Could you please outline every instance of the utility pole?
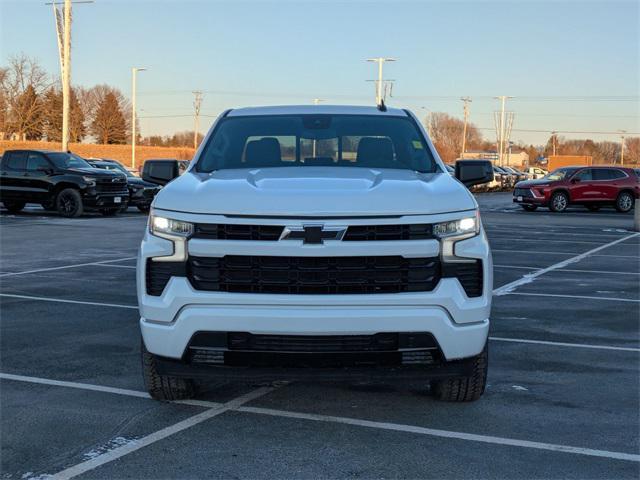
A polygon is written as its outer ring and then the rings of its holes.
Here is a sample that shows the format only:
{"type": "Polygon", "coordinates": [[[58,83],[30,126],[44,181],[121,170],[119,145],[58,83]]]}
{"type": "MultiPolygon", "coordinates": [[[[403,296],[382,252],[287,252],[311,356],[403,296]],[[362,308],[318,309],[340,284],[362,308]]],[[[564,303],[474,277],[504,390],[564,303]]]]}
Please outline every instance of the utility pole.
{"type": "Polygon", "coordinates": [[[464,113],[464,123],[463,132],[462,145],[461,158],[464,159],[464,155],[466,150],[466,146],[467,128],[469,113],[469,103],[473,101],[470,97],[466,96],[465,97],[461,97],[461,99],[464,103],[463,111],[464,113]]]}
{"type": "Polygon", "coordinates": [[[628,132],[625,130],[620,130],[618,131],[622,134],[620,135],[621,141],[621,158],[620,156],[621,162],[621,166],[624,166],[624,160],[625,140],[625,134],[628,132]]]}
{"type": "Polygon", "coordinates": [[[511,96],[498,96],[493,98],[501,100],[501,108],[498,123],[497,121],[498,135],[498,156],[499,164],[502,166],[504,162],[504,158],[506,130],[505,105],[507,99],[514,98],[511,96]]]}
{"type": "Polygon", "coordinates": [[[131,126],[132,130],[131,145],[132,145],[131,164],[132,169],[135,169],[136,165],[135,151],[136,147],[136,87],[137,71],[146,71],[146,68],[138,67],[132,67],[132,107],[131,126]]]}
{"type": "Polygon", "coordinates": [[[556,136],[558,132],[556,131],[552,131],[552,151],[553,156],[556,156],[556,136]]]}
{"type": "Polygon", "coordinates": [[[62,22],[57,6],[62,3],[53,1],[44,5],[51,4],[53,8],[60,65],[61,69],[61,77],[63,102],[61,151],[68,151],[70,115],[70,94],[71,72],[71,34],[72,12],[72,3],[93,3],[92,0],[76,1],[64,0],[63,7],[62,22]]]}
{"type": "Polygon", "coordinates": [[[382,105],[383,99],[383,64],[386,62],[393,62],[397,60],[393,58],[379,57],[375,57],[373,58],[367,59],[367,62],[374,62],[378,64],[378,78],[376,81],[376,105],[382,105]]]}
{"type": "Polygon", "coordinates": [[[195,95],[194,102],[194,150],[197,150],[198,146],[199,121],[199,117],[203,95],[202,91],[193,91],[194,97],[195,95]]]}
{"type": "Polygon", "coordinates": [[[64,34],[63,49],[64,67],[62,79],[63,109],[62,136],[62,151],[68,151],[69,131],[70,97],[70,88],[71,66],[70,52],[71,32],[71,0],[65,0],[64,5],[64,34]]]}

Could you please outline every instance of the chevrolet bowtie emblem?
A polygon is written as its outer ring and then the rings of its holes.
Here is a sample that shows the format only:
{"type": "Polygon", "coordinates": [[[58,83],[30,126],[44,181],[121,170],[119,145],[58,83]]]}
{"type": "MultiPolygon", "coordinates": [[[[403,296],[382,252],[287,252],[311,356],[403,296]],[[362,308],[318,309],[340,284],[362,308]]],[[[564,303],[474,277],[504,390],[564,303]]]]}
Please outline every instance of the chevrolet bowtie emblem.
{"type": "Polygon", "coordinates": [[[325,240],[341,240],[346,232],[347,228],[345,227],[333,226],[326,227],[322,225],[305,225],[302,227],[286,227],[281,235],[280,240],[303,240],[303,244],[323,244],[325,240]]]}

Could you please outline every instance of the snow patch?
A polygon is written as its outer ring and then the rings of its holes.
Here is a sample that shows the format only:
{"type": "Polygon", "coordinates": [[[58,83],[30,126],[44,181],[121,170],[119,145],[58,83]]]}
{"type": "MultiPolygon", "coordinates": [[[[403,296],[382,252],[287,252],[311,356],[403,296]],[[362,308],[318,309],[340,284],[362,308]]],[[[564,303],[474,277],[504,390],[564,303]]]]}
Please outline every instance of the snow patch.
{"type": "Polygon", "coordinates": [[[518,391],[528,391],[528,388],[518,385],[512,385],[512,388],[518,391]]]}
{"type": "Polygon", "coordinates": [[[95,448],[87,452],[83,456],[85,461],[98,457],[115,449],[123,446],[137,443],[137,438],[128,438],[120,436],[114,438],[110,440],[106,443],[95,448]]]}

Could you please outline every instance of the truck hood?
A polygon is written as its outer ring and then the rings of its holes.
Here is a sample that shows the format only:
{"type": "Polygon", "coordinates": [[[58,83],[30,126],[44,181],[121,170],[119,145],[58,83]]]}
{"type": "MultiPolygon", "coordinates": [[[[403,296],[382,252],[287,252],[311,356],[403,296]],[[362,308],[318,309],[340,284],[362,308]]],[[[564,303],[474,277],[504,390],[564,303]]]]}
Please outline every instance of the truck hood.
{"type": "Polygon", "coordinates": [[[247,215],[262,216],[331,216],[335,217],[420,215],[453,212],[477,208],[477,203],[469,191],[447,173],[421,173],[408,170],[386,169],[373,169],[354,167],[281,167],[277,168],[221,170],[209,173],[188,172],[166,185],[156,197],[153,206],[160,209],[202,214],[247,215]]]}

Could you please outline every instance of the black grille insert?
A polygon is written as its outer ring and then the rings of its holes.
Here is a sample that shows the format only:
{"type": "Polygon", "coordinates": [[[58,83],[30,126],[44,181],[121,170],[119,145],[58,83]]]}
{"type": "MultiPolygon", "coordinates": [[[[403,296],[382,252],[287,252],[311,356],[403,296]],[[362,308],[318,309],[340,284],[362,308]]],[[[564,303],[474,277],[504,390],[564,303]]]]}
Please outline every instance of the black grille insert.
{"type": "Polygon", "coordinates": [[[101,193],[122,193],[127,196],[128,192],[128,187],[126,181],[113,182],[109,181],[110,182],[98,182],[96,185],[96,192],[101,193]]]}
{"type": "Polygon", "coordinates": [[[516,188],[514,191],[514,196],[531,197],[533,197],[533,194],[530,189],[526,188],[516,188]]]}
{"type": "Polygon", "coordinates": [[[481,259],[474,262],[454,263],[443,263],[442,276],[445,277],[457,277],[468,297],[478,297],[482,295],[483,285],[483,267],[481,259]]]}
{"type": "Polygon", "coordinates": [[[440,263],[438,258],[404,258],[400,256],[356,257],[286,257],[264,256],[226,256],[221,258],[211,257],[190,257],[187,270],[189,279],[196,290],[247,293],[294,294],[364,294],[430,291],[434,289],[440,279],[440,263]]]}
{"type": "Polygon", "coordinates": [[[377,225],[349,226],[345,235],[342,241],[382,241],[386,240],[390,241],[399,240],[418,240],[434,238],[432,231],[432,225],[428,224],[402,224],[398,225],[377,225]]]}
{"type": "Polygon", "coordinates": [[[280,237],[284,229],[284,226],[270,225],[234,224],[196,224],[193,238],[228,240],[247,240],[270,241],[277,241],[280,237]]]}
{"type": "Polygon", "coordinates": [[[156,262],[148,259],[146,263],[146,290],[148,295],[160,296],[172,276],[185,276],[185,268],[184,263],[174,262],[156,262]]]}

